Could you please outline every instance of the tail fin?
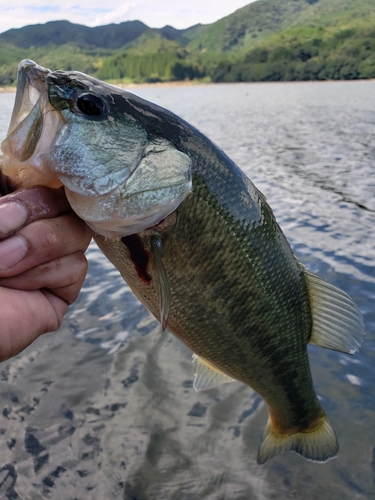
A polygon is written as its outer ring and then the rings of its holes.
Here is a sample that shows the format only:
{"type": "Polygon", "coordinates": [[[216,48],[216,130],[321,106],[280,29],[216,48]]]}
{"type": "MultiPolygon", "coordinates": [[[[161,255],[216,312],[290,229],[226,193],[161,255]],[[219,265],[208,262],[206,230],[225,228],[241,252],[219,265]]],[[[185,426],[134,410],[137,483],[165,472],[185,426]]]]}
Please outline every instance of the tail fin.
{"type": "Polygon", "coordinates": [[[326,416],[319,419],[319,424],[311,428],[292,434],[282,434],[274,429],[271,419],[269,418],[257,459],[258,464],[263,464],[275,456],[283,452],[290,450],[294,451],[307,460],[323,463],[331,459],[336,457],[339,447],[336,436],[326,416]]]}

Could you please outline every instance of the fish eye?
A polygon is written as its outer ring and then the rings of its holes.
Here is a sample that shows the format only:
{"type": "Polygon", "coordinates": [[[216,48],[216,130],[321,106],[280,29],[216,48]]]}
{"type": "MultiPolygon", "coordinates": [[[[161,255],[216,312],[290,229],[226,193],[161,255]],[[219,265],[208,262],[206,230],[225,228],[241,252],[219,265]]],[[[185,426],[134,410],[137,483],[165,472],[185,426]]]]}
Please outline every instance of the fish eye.
{"type": "Polygon", "coordinates": [[[98,116],[104,113],[106,107],[104,101],[98,96],[94,94],[86,93],[82,94],[77,98],[76,105],[79,111],[83,114],[89,116],[98,116]]]}

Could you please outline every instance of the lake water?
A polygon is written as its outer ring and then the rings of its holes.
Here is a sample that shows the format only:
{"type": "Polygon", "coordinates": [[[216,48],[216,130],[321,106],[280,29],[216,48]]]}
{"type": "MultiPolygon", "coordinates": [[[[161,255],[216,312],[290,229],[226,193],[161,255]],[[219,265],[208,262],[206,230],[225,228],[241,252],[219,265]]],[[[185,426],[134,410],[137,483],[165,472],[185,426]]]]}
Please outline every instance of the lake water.
{"type": "MultiPolygon", "coordinates": [[[[357,356],[352,356],[308,346],[315,388],[341,443],[338,458],[325,464],[309,463],[293,453],[282,454],[261,467],[256,464],[256,456],[268,413],[262,400],[242,383],[229,384],[200,394],[192,389],[193,369],[190,352],[168,333],[162,333],[94,244],[88,250],[90,270],[78,301],[71,308],[60,331],[44,336],[17,357],[0,364],[0,498],[31,500],[44,499],[207,500],[331,499],[349,500],[375,498],[375,86],[375,81],[360,82],[227,85],[137,89],[138,94],[176,112],[211,138],[246,172],[268,199],[297,256],[311,269],[352,296],[364,315],[367,331],[366,340],[357,356]]],[[[0,93],[0,139],[5,138],[14,96],[0,93]]]]}

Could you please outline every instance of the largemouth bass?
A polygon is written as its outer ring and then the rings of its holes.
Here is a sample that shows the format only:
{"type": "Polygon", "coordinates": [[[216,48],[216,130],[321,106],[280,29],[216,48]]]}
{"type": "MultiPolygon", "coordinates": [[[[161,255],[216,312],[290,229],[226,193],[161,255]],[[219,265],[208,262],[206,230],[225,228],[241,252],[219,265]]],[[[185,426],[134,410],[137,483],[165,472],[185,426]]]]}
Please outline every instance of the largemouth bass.
{"type": "Polygon", "coordinates": [[[160,323],[192,349],[195,363],[194,388],[201,391],[235,379],[249,385],[266,401],[269,417],[258,455],[260,465],[283,451],[292,450],[309,460],[324,462],[337,455],[338,447],[336,436],[314,391],[307,351],[308,342],[351,354],[357,351],[363,340],[364,326],[360,312],[348,296],[318,276],[306,271],[294,255],[265,198],[240,169],[212,142],[178,116],[133,94],[78,72],[51,71],[27,60],[20,64],[15,105],[7,137],[3,143],[4,173],[10,177],[14,188],[41,184],[56,188],[63,185],[72,208],[95,231],[97,244],[118,269],[138,298],[160,323]]]}

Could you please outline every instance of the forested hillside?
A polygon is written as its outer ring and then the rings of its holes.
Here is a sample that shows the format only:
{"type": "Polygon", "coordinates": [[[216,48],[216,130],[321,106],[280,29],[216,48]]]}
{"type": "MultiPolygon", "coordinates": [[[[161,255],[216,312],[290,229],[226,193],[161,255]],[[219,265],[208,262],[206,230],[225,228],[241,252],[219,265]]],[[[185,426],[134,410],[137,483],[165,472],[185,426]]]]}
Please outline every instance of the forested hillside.
{"type": "Polygon", "coordinates": [[[72,69],[82,71],[105,80],[131,82],[203,79],[216,82],[375,78],[375,0],[259,0],[210,25],[197,25],[185,30],[177,30],[169,26],[159,29],[151,29],[139,21],[126,22],[93,28],[73,24],[67,21],[58,21],[11,30],[0,34],[0,85],[12,85],[15,81],[18,62],[25,58],[36,60],[39,64],[55,69],[72,69]]]}

